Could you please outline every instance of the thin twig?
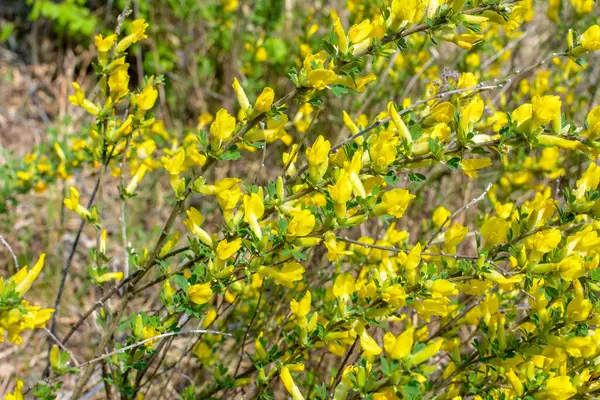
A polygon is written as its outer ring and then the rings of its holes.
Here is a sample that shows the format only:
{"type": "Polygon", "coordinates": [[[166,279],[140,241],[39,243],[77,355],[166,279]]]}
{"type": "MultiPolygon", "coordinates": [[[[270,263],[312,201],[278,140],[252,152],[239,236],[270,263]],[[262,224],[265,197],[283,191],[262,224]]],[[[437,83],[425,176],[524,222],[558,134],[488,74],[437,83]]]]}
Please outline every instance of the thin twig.
{"type": "MultiPolygon", "coordinates": [[[[123,10],[117,18],[117,25],[115,31],[115,35],[119,36],[121,31],[122,25],[125,19],[130,15],[133,10],[130,9],[131,1],[132,0],[128,0],[123,9],[123,10]]],[[[115,42],[115,46],[116,48],[116,44],[115,42]]]]}
{"type": "Polygon", "coordinates": [[[48,328],[44,327],[43,329],[56,344],[63,350],[68,353],[71,359],[73,360],[75,367],[79,367],[79,363],[72,352],[53,334],[48,328]]]}
{"type": "Polygon", "coordinates": [[[371,91],[367,92],[365,91],[359,100],[361,106],[357,112],[355,113],[356,117],[360,116],[368,106],[376,95],[380,87],[382,87],[386,81],[393,67],[398,56],[402,51],[398,50],[391,56],[386,68],[381,76],[377,81],[377,85],[371,91]],[[368,93],[370,94],[367,96],[368,93]]]}
{"type": "Polygon", "coordinates": [[[316,112],[311,121],[305,133],[295,149],[291,153],[285,166],[283,171],[282,176],[285,176],[285,174],[300,150],[300,148],[304,143],[311,130],[313,125],[317,119],[323,107],[319,107],[316,112]]]}
{"type": "Polygon", "coordinates": [[[461,211],[468,209],[477,203],[483,200],[491,188],[493,183],[489,183],[484,191],[477,197],[473,199],[468,203],[457,209],[454,213],[447,217],[437,230],[432,235],[423,249],[427,249],[430,246],[432,242],[442,231],[444,227],[458,215],[461,211]]]}
{"type": "MultiPolygon", "coordinates": [[[[126,200],[122,193],[120,196],[120,218],[122,241],[124,261],[124,275],[126,279],[129,275],[130,267],[130,261],[129,256],[127,234],[126,211],[126,200]]],[[[123,155],[120,161],[120,169],[119,178],[121,190],[124,190],[123,168],[126,163],[127,159],[127,154],[130,144],[131,138],[128,136],[126,140],[126,144],[123,153],[123,155]]]]}
{"type": "Polygon", "coordinates": [[[8,250],[10,253],[12,257],[17,270],[21,270],[20,269],[17,258],[13,250],[9,244],[1,234],[0,237],[0,242],[2,242],[8,250]]]}
{"type": "Polygon", "coordinates": [[[79,365],[82,366],[93,364],[112,356],[143,345],[146,343],[171,336],[175,336],[191,334],[203,334],[207,333],[228,336],[232,336],[231,334],[218,331],[211,330],[197,329],[185,331],[175,332],[170,332],[151,337],[127,346],[121,348],[93,359],[79,365]]]}
{"type": "Polygon", "coordinates": [[[419,69],[418,73],[415,74],[408,83],[405,90],[404,91],[400,97],[401,98],[406,98],[412,89],[416,84],[421,76],[425,73],[427,69],[436,59],[435,57],[430,57],[423,66],[419,69]]]}
{"type": "MultiPolygon", "coordinates": [[[[62,271],[58,290],[54,305],[54,312],[52,316],[51,330],[54,334],[56,330],[56,321],[67,277],[69,273],[72,262],[77,249],[82,232],[86,222],[85,218],[81,218],[80,224],[74,240],[66,263],[62,271]]],[[[86,209],[90,209],[93,204],[100,185],[105,168],[103,168],[99,174],[87,205],[86,209]]]]}
{"type": "Polygon", "coordinates": [[[355,348],[359,340],[359,337],[357,336],[354,341],[353,343],[346,353],[346,354],[341,364],[339,369],[336,374],[335,378],[332,383],[328,391],[328,398],[332,396],[333,391],[336,387],[340,380],[341,380],[344,368],[355,348]]]}
{"type": "MultiPolygon", "coordinates": [[[[379,249],[380,250],[395,252],[396,253],[402,252],[406,251],[395,247],[364,243],[347,237],[337,237],[337,240],[354,244],[367,248],[379,249]]],[[[476,256],[463,255],[455,254],[451,254],[443,252],[424,252],[421,254],[425,256],[440,257],[448,257],[456,259],[470,259],[475,260],[479,258],[476,256]]]]}
{"type": "Polygon", "coordinates": [[[264,288],[264,279],[261,284],[258,301],[255,309],[251,319],[244,333],[241,347],[240,352],[239,358],[235,369],[234,376],[238,373],[243,358],[244,350],[244,344],[246,341],[247,336],[254,322],[259,310],[263,294],[264,288]]]}

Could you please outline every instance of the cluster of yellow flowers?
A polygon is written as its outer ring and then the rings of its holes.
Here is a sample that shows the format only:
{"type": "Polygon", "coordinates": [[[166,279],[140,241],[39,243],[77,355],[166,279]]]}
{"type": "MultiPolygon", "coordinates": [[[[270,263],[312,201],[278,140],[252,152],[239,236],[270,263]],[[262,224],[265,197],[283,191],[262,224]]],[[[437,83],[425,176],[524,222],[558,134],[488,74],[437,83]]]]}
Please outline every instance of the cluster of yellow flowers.
{"type": "MultiPolygon", "coordinates": [[[[568,93],[584,69],[581,56],[600,49],[600,27],[592,24],[580,36],[569,30],[564,51],[518,71],[502,71],[510,49],[482,63],[476,50],[482,44],[499,53],[512,41],[522,40],[520,26],[534,18],[533,2],[395,1],[346,30],[339,16],[333,15],[331,33],[320,51],[305,49],[301,68],[289,74],[296,88],[278,99],[270,86],[252,95],[236,77],[232,84],[240,110],[223,109],[199,117],[196,132],[174,138],[152,114],[162,77],[148,77],[139,91],[130,91],[126,52],[131,45],[146,38],[146,21],[132,21],[130,35],[97,35],[99,94],[93,98],[76,83],[70,101],[95,118],[85,145],[101,176],[106,169],[122,179],[125,166],[131,171],[130,183],[119,186],[123,208],[149,173],[167,175],[175,202],[156,243],[131,259],[136,270],[128,279],[120,304],[102,311],[107,322],[93,360],[100,359],[132,298],[162,282],[162,309],[155,315],[137,311],[130,318],[131,337],[121,353],[105,358],[112,366],[110,381],[133,399],[148,368],[168,346],[154,338],[167,332],[178,333],[194,318],[204,330],[215,327],[233,335],[212,331],[201,336],[191,348],[202,366],[203,386],[194,392],[194,398],[208,398],[254,388],[257,398],[268,398],[277,378],[292,398],[453,399],[562,399],[595,395],[600,389],[600,333],[593,328],[599,323],[600,264],[600,169],[595,163],[600,145],[600,106],[594,107],[568,93]],[[322,110],[326,90],[338,97],[368,91],[387,68],[391,81],[407,78],[397,67],[406,66],[426,82],[421,101],[403,95],[400,105],[387,99],[376,116],[341,114],[344,133],[338,145],[325,132],[306,142],[322,110]],[[492,182],[479,197],[452,212],[444,204],[430,211],[419,197],[419,187],[405,185],[399,176],[405,174],[416,184],[437,168],[451,171],[460,169],[471,183],[485,174],[492,182]],[[236,160],[273,143],[283,149],[277,173],[263,185],[227,174],[214,180],[208,172],[218,163],[236,160]],[[430,51],[423,50],[430,40],[436,46],[441,40],[466,53],[461,62],[464,71],[439,81],[440,71],[430,51]],[[475,222],[459,222],[456,215],[483,202],[493,207],[475,222]],[[429,214],[419,229],[401,230],[416,204],[429,214]],[[563,179],[564,202],[539,180],[563,179]],[[570,182],[568,158],[577,159],[576,167],[590,164],[576,182],[570,182]],[[589,110],[584,128],[577,128],[575,105],[589,110]],[[522,79],[510,99],[502,89],[518,78],[522,79]],[[181,215],[188,243],[177,248],[183,232],[175,228],[181,215]],[[193,194],[202,197],[201,207],[188,206],[186,200],[193,194]],[[332,372],[325,374],[316,358],[331,360],[332,372]],[[553,77],[551,67],[560,68],[563,76],[553,77]],[[500,90],[496,98],[485,95],[500,90]]],[[[0,281],[0,325],[16,343],[22,330],[43,326],[52,311],[30,306],[21,298],[41,270],[43,255],[30,272],[25,267],[6,283],[0,281]]],[[[97,285],[125,278],[122,272],[107,272],[106,230],[102,230],[90,278],[97,285]]],[[[78,190],[71,186],[63,205],[100,229],[104,223],[92,200],[87,207],[81,204],[78,190]]],[[[95,365],[91,361],[82,368],[73,396],[79,398],[95,365]]],[[[53,371],[57,377],[71,372],[61,364],[61,350],[53,348],[53,371]]],[[[578,13],[590,12],[587,1],[572,2],[578,13]]],[[[353,13],[369,15],[369,9],[351,1],[353,13]]],[[[551,18],[559,2],[549,2],[547,13],[551,18]]],[[[23,382],[19,382],[12,398],[18,398],[23,382]]],[[[238,2],[222,4],[234,11],[238,2]]]]}
{"type": "Polygon", "coordinates": [[[45,254],[42,254],[38,260],[30,270],[27,266],[22,267],[17,273],[5,281],[1,276],[0,279],[0,342],[4,341],[6,332],[9,341],[15,344],[21,344],[23,341],[20,335],[23,331],[38,328],[43,328],[52,315],[53,309],[42,309],[41,307],[32,305],[22,297],[29,291],[33,283],[40,273],[44,264],[45,254]]]}

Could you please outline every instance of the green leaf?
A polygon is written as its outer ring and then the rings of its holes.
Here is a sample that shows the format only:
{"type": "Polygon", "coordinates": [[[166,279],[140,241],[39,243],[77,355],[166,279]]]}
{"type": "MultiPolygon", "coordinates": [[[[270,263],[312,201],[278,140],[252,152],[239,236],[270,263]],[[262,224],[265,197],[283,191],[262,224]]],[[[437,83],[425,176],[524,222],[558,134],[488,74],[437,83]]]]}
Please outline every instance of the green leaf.
{"type": "Polygon", "coordinates": [[[399,178],[391,171],[389,171],[384,177],[385,182],[390,186],[394,186],[398,184],[399,182],[399,178]]]}
{"type": "Polygon", "coordinates": [[[348,89],[345,86],[341,85],[333,85],[329,87],[331,88],[330,89],[334,95],[335,96],[339,98],[348,93],[349,93],[348,89]]]}
{"type": "Polygon", "coordinates": [[[551,299],[558,297],[559,293],[558,290],[552,287],[548,286],[544,287],[544,288],[546,296],[547,296],[551,299]]]}
{"type": "Polygon", "coordinates": [[[418,382],[414,381],[410,381],[407,385],[402,386],[402,392],[407,400],[415,400],[420,399],[422,398],[421,393],[421,386],[418,382]]]}
{"type": "Polygon", "coordinates": [[[409,173],[408,176],[409,180],[410,180],[413,182],[420,182],[426,180],[426,176],[422,174],[418,173],[409,173]]]}
{"type": "Polygon", "coordinates": [[[287,249],[284,249],[282,253],[285,257],[291,256],[298,261],[305,261],[308,257],[303,253],[295,249],[291,248],[287,249]]]}
{"type": "Polygon", "coordinates": [[[236,160],[240,158],[241,156],[241,154],[239,152],[235,151],[228,151],[224,153],[223,153],[220,158],[222,160],[236,160]]]}
{"type": "Polygon", "coordinates": [[[457,157],[454,157],[446,162],[446,164],[450,169],[455,170],[459,168],[460,166],[461,158],[457,157]]]}

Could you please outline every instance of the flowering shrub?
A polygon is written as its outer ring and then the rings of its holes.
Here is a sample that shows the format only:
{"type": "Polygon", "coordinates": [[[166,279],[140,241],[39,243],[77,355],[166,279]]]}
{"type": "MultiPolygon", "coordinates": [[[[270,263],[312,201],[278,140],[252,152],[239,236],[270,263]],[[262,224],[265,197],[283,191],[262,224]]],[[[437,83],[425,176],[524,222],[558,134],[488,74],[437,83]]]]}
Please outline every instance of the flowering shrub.
{"type": "MultiPolygon", "coordinates": [[[[231,83],[238,105],[199,115],[197,127],[182,136],[167,130],[154,111],[166,77],[146,76],[139,88],[131,88],[128,51],[148,38],[149,24],[142,18],[128,24],[127,33],[118,32],[95,36],[97,91],[87,93],[74,81],[70,103],[84,110],[91,122],[85,135],[53,143],[51,153],[32,152],[16,167],[14,184],[20,194],[44,191],[58,179],[70,183],[63,205],[81,218],[81,226],[62,274],[54,309],[58,311],[81,230],[87,225],[97,230],[97,247],[90,253],[89,283],[103,288],[101,299],[75,317],[73,326],[58,326],[54,315],[50,331],[49,370],[39,382],[30,379],[36,396],[50,399],[65,384],[74,400],[83,396],[98,369],[108,398],[118,392],[122,398],[163,398],[173,374],[187,375],[179,384],[182,398],[405,399],[549,399],[594,398],[600,390],[599,273],[600,168],[595,163],[600,145],[600,108],[575,91],[589,66],[584,59],[600,48],[600,27],[591,23],[579,34],[569,29],[560,52],[518,68],[503,66],[515,42],[526,40],[523,29],[539,10],[529,1],[392,1],[378,8],[369,2],[348,2],[352,26],[333,14],[329,33],[315,50],[304,42],[302,62],[288,74],[294,89],[284,93],[270,87],[250,90],[239,75],[231,83]],[[152,201],[170,210],[149,245],[128,243],[127,233],[137,228],[125,216],[142,192],[163,179],[169,186],[168,202],[152,201]],[[247,174],[213,174],[213,169],[257,156],[263,166],[268,155],[276,167],[263,171],[264,182],[247,174]],[[101,209],[97,196],[110,173],[119,181],[119,209],[101,209]],[[70,351],[69,341],[98,310],[96,329],[89,333],[92,353],[70,351]],[[98,175],[87,204],[81,201],[82,183],[70,180],[71,173],[91,167],[98,175]],[[456,73],[441,72],[434,55],[457,47],[456,73]],[[441,179],[447,175],[467,184],[458,206],[441,179]],[[106,214],[117,214],[122,224],[121,241],[107,238],[106,214]],[[440,202],[430,208],[422,196],[425,185],[435,185],[440,202]],[[118,270],[110,269],[111,248],[123,247],[118,270]],[[389,92],[386,82],[402,82],[409,76],[404,93],[389,92]],[[426,82],[418,101],[408,94],[419,79],[426,82]],[[142,306],[135,300],[160,290],[160,299],[142,306]],[[355,110],[372,101],[380,111],[368,116],[355,110]],[[180,335],[193,337],[183,352],[173,347],[180,335]],[[329,97],[343,97],[346,111],[329,107],[329,97]],[[327,131],[319,125],[329,117],[335,121],[327,131]],[[423,208],[424,221],[414,208],[423,208]]],[[[24,267],[0,286],[0,325],[16,345],[22,330],[44,327],[53,310],[34,307],[21,299],[43,267],[44,255],[30,271],[24,267]]],[[[551,1],[543,5],[549,19],[556,22],[567,3],[551,1]]],[[[591,1],[572,1],[567,5],[583,16],[595,10],[591,1]]],[[[242,6],[235,1],[221,4],[228,13],[242,6]]],[[[6,399],[22,398],[23,382],[6,399]]]]}

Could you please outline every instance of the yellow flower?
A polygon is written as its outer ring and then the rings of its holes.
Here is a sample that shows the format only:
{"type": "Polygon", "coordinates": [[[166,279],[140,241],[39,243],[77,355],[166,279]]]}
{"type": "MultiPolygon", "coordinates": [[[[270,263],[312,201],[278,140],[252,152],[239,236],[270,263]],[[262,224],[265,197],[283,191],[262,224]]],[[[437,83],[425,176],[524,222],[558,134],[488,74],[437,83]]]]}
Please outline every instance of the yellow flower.
{"type": "Polygon", "coordinates": [[[377,343],[375,339],[368,334],[367,329],[363,328],[361,333],[359,337],[360,344],[363,351],[363,356],[369,359],[376,355],[379,355],[382,351],[382,350],[377,343]]]}
{"type": "Polygon", "coordinates": [[[438,279],[433,281],[431,285],[431,291],[439,294],[445,296],[450,296],[457,295],[459,292],[453,283],[445,279],[438,279]]]}
{"type": "Polygon", "coordinates": [[[454,43],[461,48],[466,50],[470,50],[472,48],[473,44],[477,42],[483,38],[483,35],[479,34],[471,33],[465,33],[463,34],[459,34],[453,35],[450,41],[454,43]]]}
{"type": "Polygon", "coordinates": [[[24,382],[18,379],[17,378],[15,389],[13,393],[8,393],[4,398],[4,400],[22,400],[24,399],[22,391],[24,384],[24,382]]]}
{"type": "Polygon", "coordinates": [[[377,135],[375,139],[371,143],[369,150],[369,154],[373,164],[374,169],[377,171],[383,171],[388,168],[389,165],[396,160],[397,152],[396,146],[399,144],[399,138],[393,132],[386,130],[377,135]]]}
{"type": "Polygon", "coordinates": [[[307,73],[307,86],[312,87],[318,90],[322,90],[326,88],[330,84],[336,83],[338,77],[336,73],[330,70],[321,68],[313,70],[307,73]]]}
{"type": "Polygon", "coordinates": [[[70,197],[63,200],[64,205],[69,209],[76,212],[78,214],[83,218],[91,218],[91,214],[90,211],[80,204],[79,205],[79,201],[80,195],[76,188],[71,186],[69,189],[70,197]]]}
{"type": "Polygon", "coordinates": [[[448,123],[454,119],[455,108],[453,104],[449,102],[445,102],[435,105],[430,112],[430,115],[425,119],[424,123],[427,125],[433,125],[437,123],[448,123]]]}
{"type": "Polygon", "coordinates": [[[61,369],[60,354],[60,349],[57,345],[53,345],[50,351],[50,363],[53,369],[55,370],[59,370],[61,369]]]}
{"type": "Polygon", "coordinates": [[[557,96],[552,96],[534,96],[532,99],[532,111],[533,115],[532,126],[534,130],[543,125],[556,119],[560,122],[561,114],[561,99],[557,96]]]}
{"type": "Polygon", "coordinates": [[[582,46],[585,51],[595,51],[600,49],[600,25],[593,25],[586,30],[581,36],[580,40],[582,46]]]}
{"type": "Polygon", "coordinates": [[[449,301],[448,297],[438,295],[431,298],[425,299],[421,301],[415,301],[413,304],[415,309],[421,318],[429,322],[430,318],[433,316],[438,316],[445,317],[448,313],[448,308],[447,304],[449,301]]]}
{"type": "Polygon", "coordinates": [[[242,242],[242,238],[238,238],[230,242],[225,239],[220,241],[217,245],[216,251],[216,255],[219,259],[224,261],[232,258],[235,253],[241,248],[242,242]]]}
{"type": "Polygon", "coordinates": [[[207,313],[202,321],[202,325],[203,329],[208,329],[213,322],[215,321],[218,315],[216,310],[214,309],[210,309],[207,313]]]}
{"type": "Polygon", "coordinates": [[[112,48],[117,38],[117,34],[113,34],[105,37],[101,34],[97,34],[94,39],[95,45],[98,51],[98,58],[101,65],[104,65],[107,61],[108,57],[108,53],[112,48]]]}
{"type": "Polygon", "coordinates": [[[456,284],[457,287],[459,287],[460,291],[474,296],[478,296],[484,294],[488,289],[492,287],[492,283],[485,280],[471,279],[467,283],[463,284],[456,284]]]}
{"type": "Polygon", "coordinates": [[[491,159],[487,157],[485,158],[481,158],[463,159],[461,162],[462,169],[465,174],[470,178],[474,178],[478,177],[478,170],[492,165],[491,159]]]}
{"type": "Polygon", "coordinates": [[[532,104],[527,103],[520,106],[511,113],[512,120],[516,121],[517,129],[518,132],[528,132],[531,128],[531,123],[533,115],[533,109],[532,104]]]}
{"type": "Polygon", "coordinates": [[[262,193],[252,193],[249,195],[245,195],[243,199],[244,207],[244,221],[249,224],[250,227],[259,240],[262,238],[262,231],[259,224],[259,219],[263,217],[264,211],[264,204],[262,198],[262,193]]]}
{"type": "Polygon", "coordinates": [[[573,357],[580,358],[591,358],[595,356],[597,351],[597,344],[592,336],[587,336],[583,337],[574,337],[568,340],[565,346],[568,354],[573,357]]]}
{"type": "Polygon", "coordinates": [[[397,360],[401,360],[406,358],[410,353],[413,346],[414,340],[414,327],[410,326],[412,327],[407,328],[404,332],[396,337],[390,332],[386,333],[383,338],[385,351],[392,359],[397,360]]]}
{"type": "Polygon", "coordinates": [[[487,246],[491,246],[501,244],[506,242],[509,228],[510,228],[510,223],[497,217],[493,217],[486,219],[480,230],[483,238],[487,246]]]}
{"type": "Polygon", "coordinates": [[[165,169],[171,175],[178,175],[184,171],[185,151],[181,148],[172,156],[162,156],[161,160],[165,169]]]}
{"type": "Polygon", "coordinates": [[[85,95],[83,91],[80,87],[78,83],[74,82],[72,84],[75,91],[75,95],[68,96],[68,98],[71,104],[82,107],[89,113],[93,115],[98,115],[100,111],[100,108],[89,100],[85,99],[85,95]]]}
{"type": "Polygon", "coordinates": [[[267,359],[268,355],[260,339],[263,337],[263,332],[260,332],[260,333],[255,341],[255,344],[254,357],[256,360],[263,361],[267,359]]]}
{"type": "Polygon", "coordinates": [[[447,219],[452,213],[448,209],[443,206],[438,206],[434,211],[432,218],[434,225],[439,228],[447,219]]]}
{"type": "Polygon", "coordinates": [[[137,105],[140,110],[145,111],[150,110],[154,105],[158,96],[158,91],[151,85],[153,84],[148,84],[141,92],[141,93],[135,96],[136,101],[137,105]]]}
{"type": "Polygon", "coordinates": [[[466,236],[468,232],[468,228],[458,223],[454,223],[449,229],[444,232],[444,251],[451,254],[455,253],[458,245],[463,241],[466,236]]]}
{"type": "Polygon", "coordinates": [[[327,256],[329,261],[337,262],[341,260],[344,255],[349,255],[353,253],[345,250],[345,243],[336,241],[336,236],[334,232],[329,231],[324,234],[324,243],[328,251],[327,256]]]}
{"type": "Polygon", "coordinates": [[[597,188],[600,183],[600,168],[595,163],[591,163],[586,171],[576,183],[577,187],[575,191],[576,197],[578,199],[583,199],[587,191],[594,190],[597,188]]]}
{"type": "Polygon", "coordinates": [[[286,264],[279,270],[269,267],[259,267],[258,272],[261,276],[274,279],[276,284],[285,286],[289,288],[293,287],[293,282],[297,281],[302,280],[305,270],[303,266],[297,262],[293,261],[286,264]]]}
{"type": "Polygon", "coordinates": [[[524,387],[522,382],[516,374],[512,369],[509,369],[506,373],[506,377],[518,396],[522,395],[524,391],[524,387]]]}
{"type": "Polygon", "coordinates": [[[122,280],[125,273],[121,272],[108,272],[101,275],[94,280],[99,284],[105,283],[112,280],[122,280]]]}
{"type": "Polygon", "coordinates": [[[422,247],[419,241],[411,250],[408,254],[403,264],[406,270],[415,270],[419,265],[421,261],[421,257],[422,247]]]}
{"type": "Polygon", "coordinates": [[[411,356],[410,360],[413,365],[417,365],[422,363],[428,360],[432,357],[439,352],[444,341],[443,339],[439,338],[421,350],[411,356]]]}
{"type": "Polygon", "coordinates": [[[167,279],[166,279],[163,284],[163,297],[167,306],[171,306],[173,303],[173,297],[175,293],[175,291],[170,283],[171,282],[167,279]]]}
{"type": "Polygon", "coordinates": [[[293,299],[290,303],[290,308],[292,313],[300,320],[302,320],[301,326],[304,326],[306,323],[306,317],[310,311],[311,301],[311,294],[308,290],[303,297],[299,302],[293,299]]]}
{"type": "Polygon", "coordinates": [[[323,135],[319,135],[319,136],[314,142],[312,147],[306,149],[306,155],[309,165],[317,166],[327,162],[329,152],[331,148],[331,145],[329,141],[324,139],[323,135]]]}
{"type": "Polygon", "coordinates": [[[147,171],[147,168],[145,164],[141,164],[139,168],[137,170],[134,176],[127,186],[125,190],[128,194],[133,194],[139,183],[144,176],[147,171]]]}
{"type": "Polygon", "coordinates": [[[404,21],[411,23],[419,22],[423,15],[427,3],[423,0],[393,0],[391,5],[392,19],[390,28],[393,30],[397,30],[404,21]]]}
{"type": "MultiPolygon", "coordinates": [[[[389,287],[383,291],[381,295],[381,299],[393,307],[399,308],[404,306],[406,297],[406,293],[402,286],[398,284],[396,284],[389,287]]],[[[372,297],[370,294],[364,297],[372,297]]],[[[374,287],[374,282],[369,282],[372,283],[374,287]]]]}
{"type": "Polygon", "coordinates": [[[376,80],[377,76],[371,73],[365,76],[354,79],[350,76],[345,75],[343,76],[338,76],[334,82],[334,83],[342,85],[352,89],[358,92],[364,92],[366,89],[366,85],[371,82],[376,80]]]}
{"type": "Polygon", "coordinates": [[[405,189],[397,188],[388,191],[383,194],[381,203],[374,207],[374,213],[379,216],[381,215],[388,214],[398,218],[402,218],[409,204],[416,196],[411,194],[405,189]]]}
{"type": "Polygon", "coordinates": [[[349,299],[350,294],[354,293],[355,289],[355,280],[354,276],[348,273],[344,273],[337,276],[334,283],[333,288],[333,293],[336,298],[349,299]]]}
{"type": "Polygon", "coordinates": [[[234,77],[234,81],[232,85],[237,97],[239,105],[244,113],[248,112],[249,108],[250,108],[250,104],[246,94],[243,88],[240,84],[236,77],[235,79],[234,77]]]}
{"type": "Polygon", "coordinates": [[[184,226],[191,232],[195,235],[207,246],[212,247],[212,240],[209,234],[200,227],[203,221],[203,217],[199,211],[196,208],[192,207],[186,211],[187,217],[183,222],[184,226]]]}
{"type": "Polygon", "coordinates": [[[345,170],[342,170],[335,184],[336,185],[328,185],[328,191],[331,197],[334,202],[334,210],[337,217],[341,218],[345,217],[346,213],[346,204],[350,199],[352,195],[352,183],[345,170]]]}
{"type": "Polygon", "coordinates": [[[329,153],[331,149],[331,145],[329,141],[324,139],[323,135],[320,135],[314,142],[312,147],[306,149],[306,155],[309,167],[309,175],[312,181],[316,183],[321,179],[327,170],[328,166],[329,153]]]}
{"type": "MultiPolygon", "coordinates": [[[[478,83],[478,81],[475,75],[471,72],[465,72],[460,75],[460,76],[457,83],[457,88],[460,89],[464,89],[471,88],[475,87],[478,83]]],[[[466,93],[470,93],[470,91],[468,92],[464,92],[466,93]]]]}
{"type": "Polygon", "coordinates": [[[576,389],[571,382],[570,378],[567,376],[556,376],[558,377],[550,378],[546,383],[546,389],[541,393],[543,397],[539,397],[548,400],[565,400],[569,399],[577,394],[577,390],[576,389]]]}
{"type": "Polygon", "coordinates": [[[290,212],[293,217],[291,221],[288,224],[287,231],[287,235],[295,237],[298,236],[305,236],[311,233],[316,222],[315,216],[307,209],[300,210],[294,209],[290,212]]]}
{"type": "Polygon", "coordinates": [[[378,16],[372,20],[366,19],[359,23],[352,26],[348,31],[348,35],[347,40],[352,44],[351,53],[356,56],[364,55],[371,44],[373,38],[380,40],[382,39],[385,33],[385,22],[382,16],[378,16]]]}
{"type": "MultiPolygon", "coordinates": [[[[384,388],[373,394],[372,400],[401,400],[401,398],[396,395],[396,390],[392,387],[384,387],[384,388]]],[[[454,400],[458,400],[456,399],[451,399],[454,400]]]]}
{"type": "Polygon", "coordinates": [[[129,64],[124,63],[126,57],[122,57],[113,63],[119,64],[112,71],[108,79],[108,85],[110,90],[110,94],[112,101],[119,102],[123,97],[129,93],[129,83],[130,77],[128,72],[129,64]]]}
{"type": "MultiPolygon", "coordinates": [[[[0,342],[4,341],[4,331],[8,332],[8,340],[15,344],[21,344],[22,340],[20,333],[28,329],[40,328],[44,327],[54,311],[53,309],[40,309],[40,307],[31,306],[27,301],[23,300],[19,303],[8,302],[0,311],[0,342]]],[[[20,298],[28,291],[43,267],[45,255],[43,253],[30,271],[26,265],[5,282],[0,276],[0,297],[13,290],[20,298]]]]}
{"type": "Polygon", "coordinates": [[[95,45],[98,51],[101,52],[106,52],[110,51],[110,50],[114,44],[117,38],[116,34],[109,35],[105,37],[104,38],[102,34],[97,34],[94,39],[95,45]]]}
{"type": "Polygon", "coordinates": [[[26,265],[18,271],[10,280],[15,284],[14,290],[21,298],[31,287],[31,286],[43,268],[46,254],[42,253],[30,271],[26,265]]]}
{"type": "Polygon", "coordinates": [[[348,38],[347,38],[343,28],[339,17],[334,20],[334,33],[336,37],[338,48],[339,54],[345,54],[348,50],[348,38]]]}
{"type": "Polygon", "coordinates": [[[299,389],[296,385],[292,377],[288,368],[284,366],[281,369],[280,373],[280,377],[287,391],[292,397],[293,400],[305,400],[299,389]]]}
{"type": "Polygon", "coordinates": [[[401,137],[408,143],[412,143],[412,137],[408,128],[397,112],[393,102],[389,102],[387,106],[387,110],[394,125],[400,134],[401,137]]]}
{"type": "Polygon", "coordinates": [[[527,239],[527,243],[528,247],[533,249],[542,253],[547,253],[553,250],[558,245],[562,238],[560,231],[557,229],[550,229],[548,230],[540,231],[531,236],[527,239]]]}
{"type": "Polygon", "coordinates": [[[574,297],[568,305],[566,313],[569,320],[575,322],[580,322],[584,321],[588,318],[593,306],[590,300],[585,297],[582,286],[578,279],[573,280],[573,285],[575,293],[574,297]]]}
{"type": "Polygon", "coordinates": [[[211,362],[212,351],[210,346],[207,343],[203,342],[198,342],[194,347],[194,353],[199,360],[206,364],[211,362]]]}
{"type": "Polygon", "coordinates": [[[263,113],[269,112],[272,106],[274,98],[274,92],[272,88],[266,86],[262,92],[257,99],[253,108],[253,114],[256,115],[263,113]]]}
{"type": "Polygon", "coordinates": [[[483,114],[484,108],[484,103],[482,99],[478,96],[472,99],[466,106],[462,108],[461,113],[461,122],[467,125],[470,129],[474,123],[478,122],[481,118],[483,114]]]}
{"type": "Polygon", "coordinates": [[[221,108],[217,113],[214,121],[210,127],[210,132],[213,137],[222,140],[226,140],[231,137],[236,125],[236,121],[235,117],[231,116],[225,109],[221,108]]]}
{"type": "Polygon", "coordinates": [[[587,121],[590,131],[590,136],[593,138],[597,138],[600,134],[600,106],[597,106],[590,111],[587,116],[587,121]]]}
{"type": "Polygon", "coordinates": [[[221,4],[223,4],[224,8],[222,9],[226,12],[231,12],[235,11],[238,6],[239,2],[239,0],[221,0],[221,4]]]}
{"type": "Polygon", "coordinates": [[[213,294],[210,283],[206,283],[202,284],[197,284],[189,286],[188,291],[188,295],[191,301],[196,304],[200,305],[208,303],[211,299],[213,294]]]}
{"type": "Polygon", "coordinates": [[[131,29],[132,33],[124,38],[117,44],[116,51],[120,53],[126,50],[132,44],[136,43],[141,40],[147,38],[145,31],[148,26],[144,19],[136,19],[131,24],[131,29]]]}

